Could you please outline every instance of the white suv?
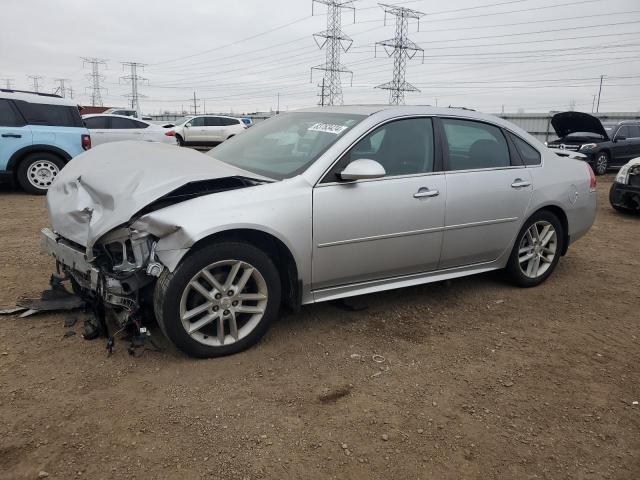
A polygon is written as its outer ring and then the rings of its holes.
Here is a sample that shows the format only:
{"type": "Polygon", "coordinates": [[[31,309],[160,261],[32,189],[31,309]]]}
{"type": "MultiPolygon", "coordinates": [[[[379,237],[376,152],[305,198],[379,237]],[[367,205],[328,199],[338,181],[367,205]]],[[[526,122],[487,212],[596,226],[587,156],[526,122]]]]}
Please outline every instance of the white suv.
{"type": "Polygon", "coordinates": [[[208,115],[200,115],[198,116],[188,117],[174,126],[175,136],[180,146],[214,146],[244,131],[247,127],[241,119],[232,117],[208,115]]]}

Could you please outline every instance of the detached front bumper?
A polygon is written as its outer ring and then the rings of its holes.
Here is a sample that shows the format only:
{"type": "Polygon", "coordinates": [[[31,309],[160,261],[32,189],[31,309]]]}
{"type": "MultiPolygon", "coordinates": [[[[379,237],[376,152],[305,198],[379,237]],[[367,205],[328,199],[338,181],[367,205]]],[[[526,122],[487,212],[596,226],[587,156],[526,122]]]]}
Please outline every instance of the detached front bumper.
{"type": "Polygon", "coordinates": [[[611,187],[609,195],[609,199],[612,206],[622,209],[640,213],[640,184],[638,185],[623,184],[616,182],[614,182],[611,187]]]}
{"type": "Polygon", "coordinates": [[[98,289],[100,276],[100,271],[96,268],[87,260],[86,253],[78,247],[59,236],[47,228],[41,229],[41,249],[55,258],[57,263],[78,282],[80,286],[95,293],[98,289]]]}

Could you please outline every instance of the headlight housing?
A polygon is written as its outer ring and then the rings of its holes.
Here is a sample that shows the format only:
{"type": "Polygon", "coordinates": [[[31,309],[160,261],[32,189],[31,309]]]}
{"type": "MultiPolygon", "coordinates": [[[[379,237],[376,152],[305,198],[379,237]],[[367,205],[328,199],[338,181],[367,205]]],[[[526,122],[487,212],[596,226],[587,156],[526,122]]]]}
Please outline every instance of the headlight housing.
{"type": "Polygon", "coordinates": [[[580,150],[589,150],[593,149],[597,147],[597,144],[593,143],[590,143],[581,145],[580,150]]]}
{"type": "Polygon", "coordinates": [[[621,168],[616,176],[615,181],[616,182],[622,184],[627,184],[629,174],[630,166],[631,165],[627,164],[621,168]]]}

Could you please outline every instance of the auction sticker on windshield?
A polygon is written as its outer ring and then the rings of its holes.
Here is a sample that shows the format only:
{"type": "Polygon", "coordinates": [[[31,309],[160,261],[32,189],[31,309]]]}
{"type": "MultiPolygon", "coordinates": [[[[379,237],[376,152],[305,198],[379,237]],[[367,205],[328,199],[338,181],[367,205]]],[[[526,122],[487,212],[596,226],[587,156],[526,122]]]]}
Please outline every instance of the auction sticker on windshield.
{"type": "Polygon", "coordinates": [[[349,127],[341,125],[333,124],[320,123],[316,123],[307,129],[310,131],[315,131],[334,134],[338,135],[349,127]]]}

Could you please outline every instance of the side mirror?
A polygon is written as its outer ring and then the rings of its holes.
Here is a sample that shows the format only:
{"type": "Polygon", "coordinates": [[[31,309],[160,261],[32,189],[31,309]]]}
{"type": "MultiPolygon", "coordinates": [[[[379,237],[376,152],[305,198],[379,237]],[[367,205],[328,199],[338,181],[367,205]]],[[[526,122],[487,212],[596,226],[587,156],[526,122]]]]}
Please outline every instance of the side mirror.
{"type": "Polygon", "coordinates": [[[626,140],[626,137],[622,135],[618,135],[614,138],[614,142],[620,141],[622,140],[626,140]]]}
{"type": "Polygon", "coordinates": [[[189,122],[185,124],[185,128],[189,128],[191,127],[191,123],[189,122]]]}
{"type": "Polygon", "coordinates": [[[372,179],[384,177],[386,174],[384,167],[376,161],[369,159],[358,159],[348,164],[347,166],[339,175],[342,180],[349,180],[372,179]]]}

